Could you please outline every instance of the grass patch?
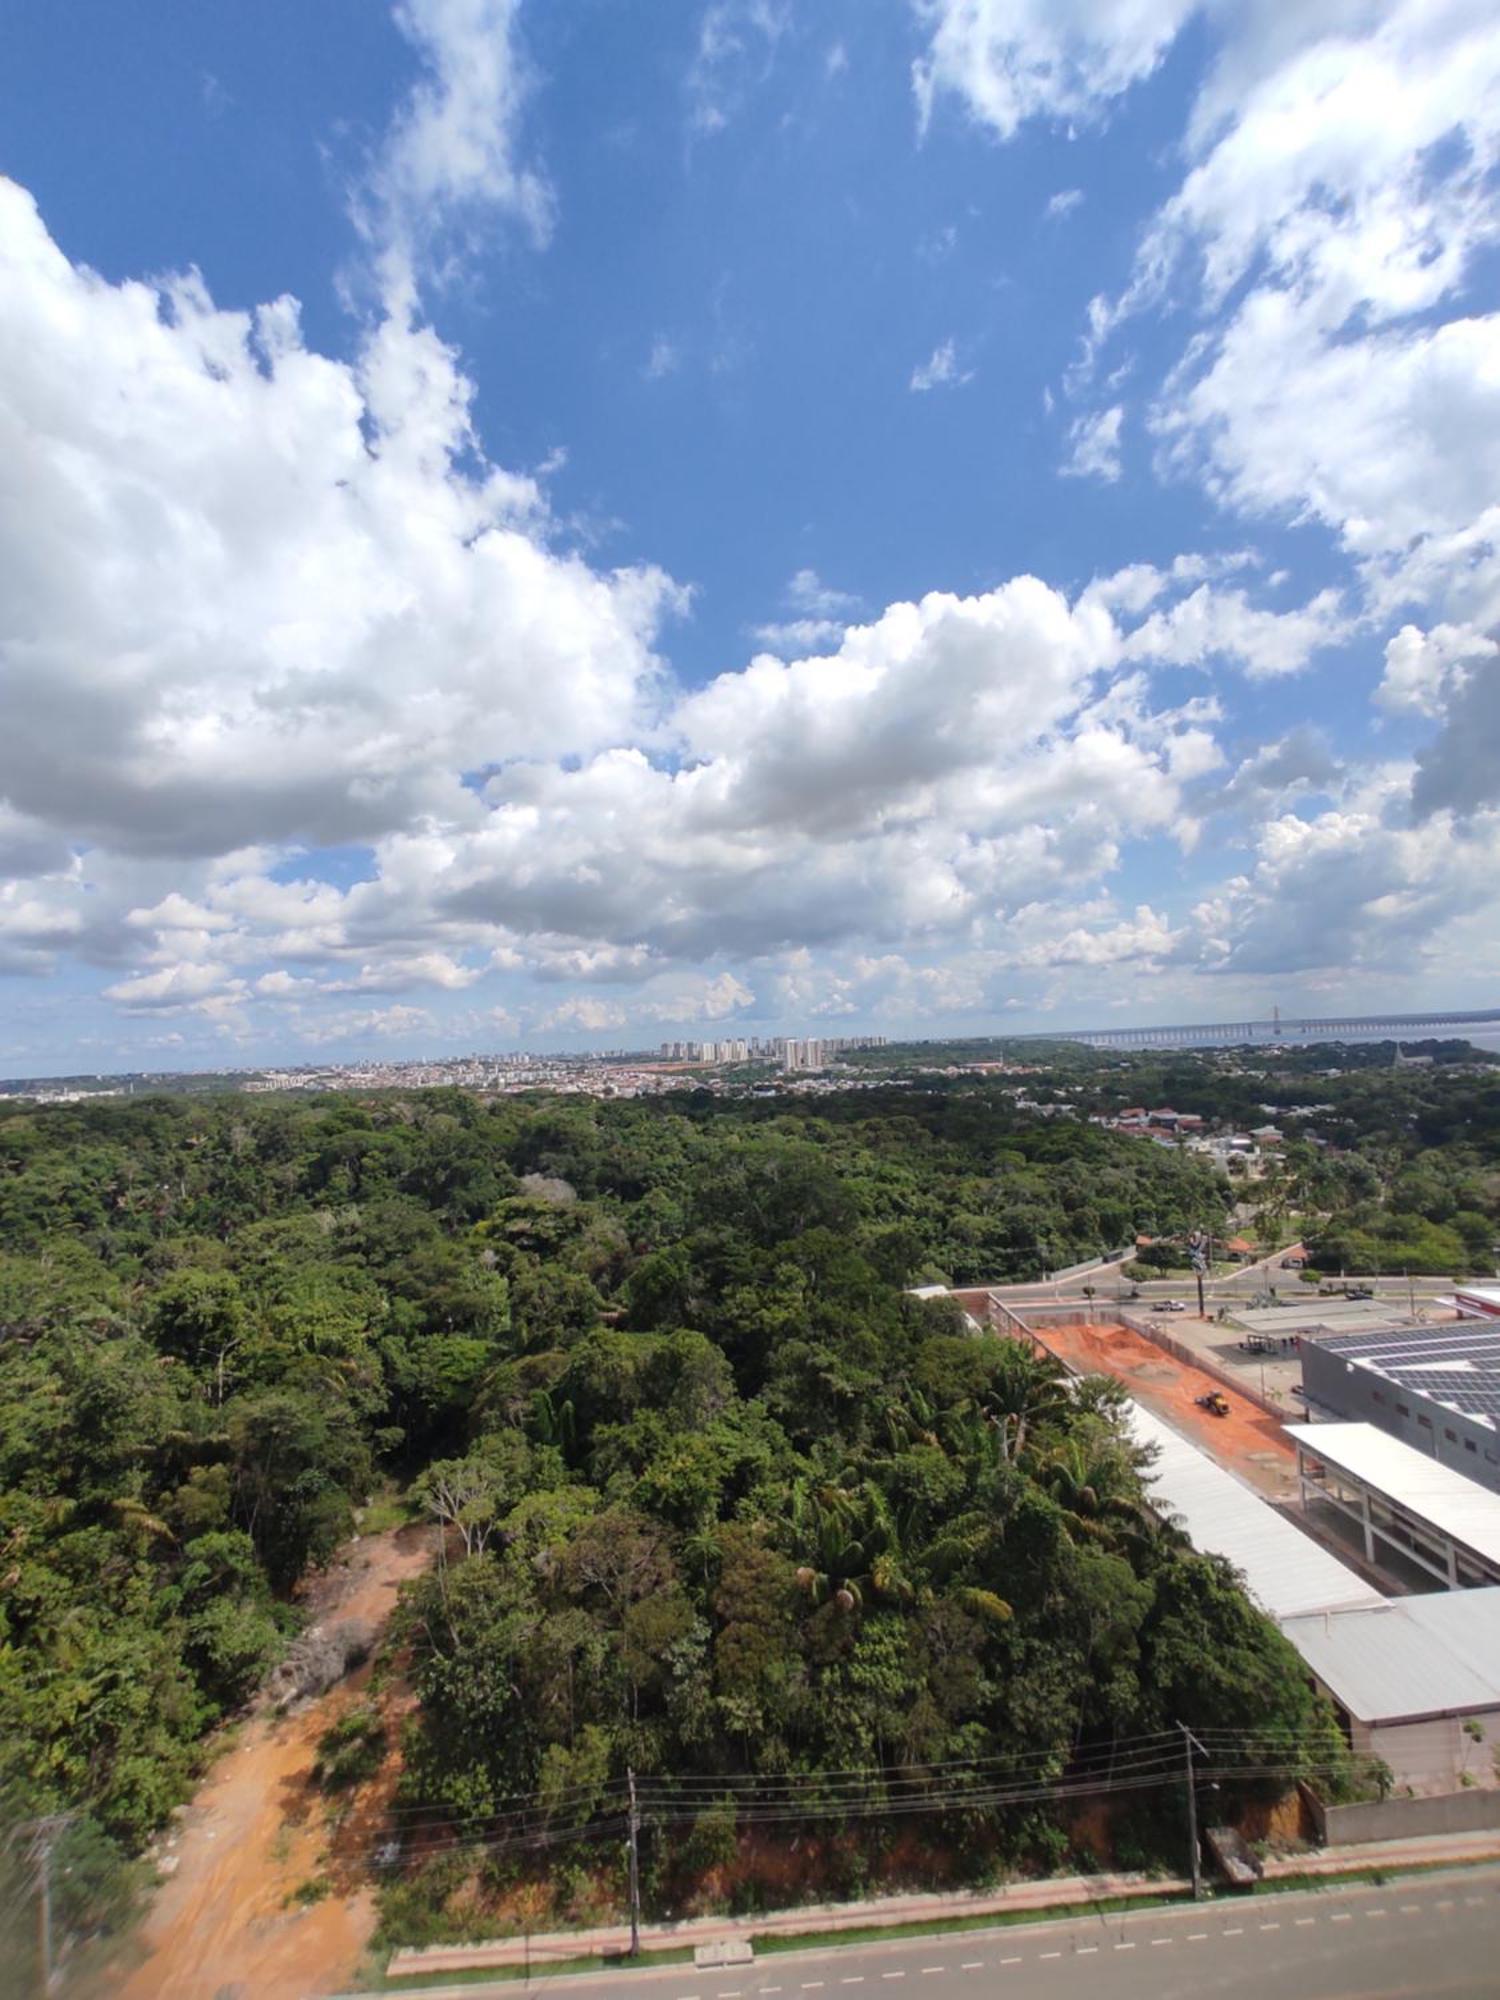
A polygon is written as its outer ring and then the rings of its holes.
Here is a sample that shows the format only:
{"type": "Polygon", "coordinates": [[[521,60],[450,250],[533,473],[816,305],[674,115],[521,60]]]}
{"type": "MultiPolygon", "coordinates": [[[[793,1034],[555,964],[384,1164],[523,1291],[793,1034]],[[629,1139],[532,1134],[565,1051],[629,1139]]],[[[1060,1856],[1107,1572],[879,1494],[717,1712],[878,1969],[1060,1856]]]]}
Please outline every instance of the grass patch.
{"type": "Polygon", "coordinates": [[[627,1971],[693,1963],[692,1947],[676,1947],[657,1951],[643,1951],[637,1959],[615,1956],[593,1955],[531,1964],[529,1971],[525,1965],[467,1969],[440,1973],[393,1974],[385,1972],[370,1987],[371,1992],[398,1992],[423,1989],[435,1985],[462,1985],[586,1973],[627,1971]]]}
{"type": "Polygon", "coordinates": [[[391,1485],[379,1490],[361,1512],[357,1525],[358,1535],[367,1536],[405,1527],[420,1519],[423,1512],[406,1491],[391,1485]]]}
{"type": "Polygon", "coordinates": [[[1191,1900],[1187,1891],[1165,1892],[1134,1897],[1104,1897],[1027,1909],[963,1915],[891,1925],[874,1924],[832,1931],[754,1936],[752,1940],[757,1956],[851,1944],[870,1944],[882,1941],[1018,1927],[1029,1923],[1048,1922],[1150,1909],[1191,1900]]]}

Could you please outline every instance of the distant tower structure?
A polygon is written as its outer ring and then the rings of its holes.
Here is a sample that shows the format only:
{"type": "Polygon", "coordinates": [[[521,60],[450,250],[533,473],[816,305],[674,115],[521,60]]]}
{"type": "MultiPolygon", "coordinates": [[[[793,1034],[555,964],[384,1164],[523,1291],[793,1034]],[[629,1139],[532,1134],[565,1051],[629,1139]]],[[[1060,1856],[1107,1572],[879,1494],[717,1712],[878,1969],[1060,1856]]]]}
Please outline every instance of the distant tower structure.
{"type": "Polygon", "coordinates": [[[1274,1004],[1273,1009],[1273,1034],[1277,1040],[1280,1036],[1281,1020],[1279,1004],[1274,1004]]]}

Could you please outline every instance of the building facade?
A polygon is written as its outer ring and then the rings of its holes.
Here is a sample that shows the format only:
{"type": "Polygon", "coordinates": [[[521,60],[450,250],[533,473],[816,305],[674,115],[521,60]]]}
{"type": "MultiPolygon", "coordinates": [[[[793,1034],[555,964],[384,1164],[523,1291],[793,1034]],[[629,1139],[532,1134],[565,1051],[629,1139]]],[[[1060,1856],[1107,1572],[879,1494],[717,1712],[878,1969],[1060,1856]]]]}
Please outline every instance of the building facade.
{"type": "Polygon", "coordinates": [[[1346,1421],[1370,1423],[1441,1463],[1500,1493],[1500,1328],[1459,1324],[1350,1334],[1302,1342],[1303,1385],[1313,1411],[1346,1421]]]}

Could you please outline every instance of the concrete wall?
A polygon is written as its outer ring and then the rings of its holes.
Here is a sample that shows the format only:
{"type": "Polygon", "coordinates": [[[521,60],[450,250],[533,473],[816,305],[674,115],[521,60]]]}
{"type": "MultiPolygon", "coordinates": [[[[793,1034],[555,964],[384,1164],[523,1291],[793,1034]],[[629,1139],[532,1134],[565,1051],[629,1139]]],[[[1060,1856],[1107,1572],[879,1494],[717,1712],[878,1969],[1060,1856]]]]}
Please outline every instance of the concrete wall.
{"type": "Polygon", "coordinates": [[[1433,1835],[1484,1831],[1500,1827],[1500,1791],[1476,1788],[1426,1798],[1393,1798],[1369,1804],[1329,1806],[1303,1788],[1320,1842],[1326,1845],[1352,1845],[1433,1835]]]}
{"type": "Polygon", "coordinates": [[[1389,1766],[1398,1784],[1426,1793],[1458,1791],[1466,1774],[1480,1785],[1493,1784],[1497,1775],[1493,1751],[1500,1742],[1500,1713],[1492,1711],[1464,1718],[1449,1716],[1411,1723],[1374,1726],[1351,1721],[1350,1742],[1356,1753],[1377,1756],[1389,1766]],[[1477,1737],[1464,1729],[1464,1722],[1480,1732],[1477,1737]]]}
{"type": "Polygon", "coordinates": [[[1099,1270],[1129,1257],[1133,1246],[1122,1248],[1046,1274],[1046,1282],[1058,1283],[1086,1275],[1090,1272],[1099,1270]]]}
{"type": "Polygon", "coordinates": [[[1302,1352],[1304,1386],[1315,1403],[1349,1421],[1370,1422],[1401,1441],[1491,1489],[1500,1492],[1500,1434],[1431,1400],[1413,1389],[1396,1384],[1344,1359],[1315,1341],[1303,1341],[1302,1352]]]}

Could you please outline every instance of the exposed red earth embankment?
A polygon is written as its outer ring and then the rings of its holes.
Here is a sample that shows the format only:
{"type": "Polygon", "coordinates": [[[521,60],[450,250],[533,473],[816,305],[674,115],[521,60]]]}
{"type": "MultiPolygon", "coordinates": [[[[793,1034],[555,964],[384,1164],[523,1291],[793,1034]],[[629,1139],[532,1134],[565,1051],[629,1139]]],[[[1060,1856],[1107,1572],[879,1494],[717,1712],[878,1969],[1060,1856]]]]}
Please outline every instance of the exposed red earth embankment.
{"type": "MultiPolygon", "coordinates": [[[[294,2000],[348,1986],[374,1926],[371,1892],[333,1893],[305,1908],[287,1900],[298,1887],[326,1872],[328,1845],[322,1798],[310,1777],[320,1736],[369,1679],[367,1666],[322,1697],[283,1717],[263,1700],[214,1764],[180,1825],[175,1871],[159,1892],[107,1990],[114,2000],[294,2000]]],[[[425,1569],[432,1555],[431,1531],[405,1527],[355,1542],[338,1570],[314,1585],[319,1617],[355,1620],[383,1630],[402,1584],[425,1569]]]]}

